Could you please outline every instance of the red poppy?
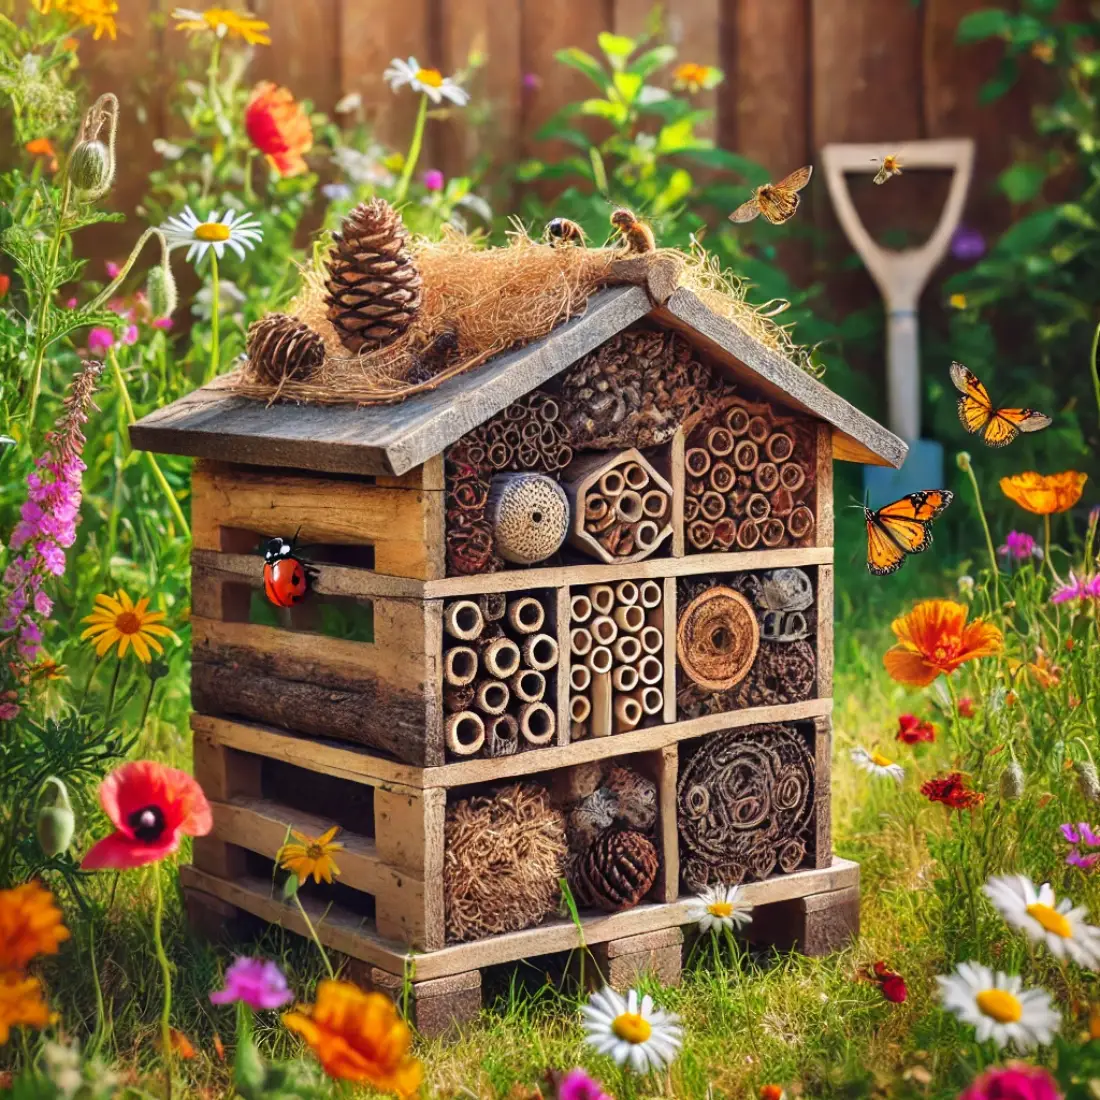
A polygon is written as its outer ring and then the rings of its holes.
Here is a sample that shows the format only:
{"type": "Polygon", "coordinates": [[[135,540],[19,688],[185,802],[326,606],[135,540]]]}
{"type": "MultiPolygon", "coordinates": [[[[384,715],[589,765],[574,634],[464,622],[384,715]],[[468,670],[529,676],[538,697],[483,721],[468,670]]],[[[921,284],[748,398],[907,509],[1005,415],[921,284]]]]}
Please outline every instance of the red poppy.
{"type": "Polygon", "coordinates": [[[896,740],[910,745],[922,742],[934,742],[936,730],[934,725],[930,721],[922,720],[911,714],[907,714],[899,716],[899,729],[896,735],[896,740]]]}
{"type": "Polygon", "coordinates": [[[0,273],[0,298],[5,297],[9,292],[11,284],[11,279],[9,275],[0,273]]]}
{"type": "Polygon", "coordinates": [[[929,801],[943,804],[949,808],[959,810],[976,808],[984,803],[984,795],[970,788],[964,776],[958,772],[952,772],[945,776],[929,780],[921,786],[920,791],[929,801]]]}
{"type": "Polygon", "coordinates": [[[303,155],[312,149],[313,134],[309,116],[288,89],[277,86],[268,80],[255,85],[245,112],[245,128],[253,144],[264,156],[280,176],[294,176],[306,172],[308,167],[303,155]]]}
{"type": "Polygon", "coordinates": [[[117,830],[96,843],[83,859],[83,869],[128,869],[156,862],[175,852],[179,847],[181,835],[201,836],[211,832],[213,822],[210,807],[198,783],[185,772],[150,761],[134,761],[124,765],[108,775],[100,785],[100,803],[117,830]]]}
{"type": "Polygon", "coordinates": [[[888,969],[883,962],[879,961],[874,964],[873,971],[875,979],[879,982],[880,988],[885,998],[892,1003],[905,1003],[908,995],[906,983],[901,975],[888,969]]]}
{"type": "Polygon", "coordinates": [[[974,717],[976,710],[976,706],[974,700],[967,695],[959,699],[957,707],[958,714],[962,717],[968,719],[974,717]]]}

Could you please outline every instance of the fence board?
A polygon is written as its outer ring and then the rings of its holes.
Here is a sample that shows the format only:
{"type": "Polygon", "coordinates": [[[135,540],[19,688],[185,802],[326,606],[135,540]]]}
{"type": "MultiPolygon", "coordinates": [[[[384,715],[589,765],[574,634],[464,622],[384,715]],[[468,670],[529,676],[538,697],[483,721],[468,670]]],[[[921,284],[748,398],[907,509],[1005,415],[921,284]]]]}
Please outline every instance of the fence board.
{"type": "Polygon", "coordinates": [[[298,99],[308,98],[324,109],[330,109],[342,93],[340,67],[332,63],[339,54],[341,15],[339,0],[311,0],[307,3],[288,3],[284,0],[251,0],[251,11],[270,23],[271,46],[256,49],[254,75],[256,79],[267,79],[288,87],[298,99]]]}

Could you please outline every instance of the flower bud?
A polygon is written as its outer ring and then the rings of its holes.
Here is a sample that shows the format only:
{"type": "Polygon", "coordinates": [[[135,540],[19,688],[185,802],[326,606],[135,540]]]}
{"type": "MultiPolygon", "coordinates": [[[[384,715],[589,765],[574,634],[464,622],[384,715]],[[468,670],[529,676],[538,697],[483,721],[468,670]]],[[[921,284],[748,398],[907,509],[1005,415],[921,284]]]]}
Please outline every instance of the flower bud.
{"type": "Polygon", "coordinates": [[[973,577],[969,575],[963,575],[958,578],[957,583],[958,590],[960,594],[967,598],[973,595],[975,588],[975,581],[973,577]]]}
{"type": "Polygon", "coordinates": [[[45,782],[39,804],[36,825],[37,838],[42,851],[49,859],[67,850],[72,841],[75,829],[75,817],[65,785],[55,777],[51,776],[45,782]],[[52,787],[52,792],[46,789],[52,787]]]}
{"type": "Polygon", "coordinates": [[[1094,764],[1091,760],[1074,762],[1074,767],[1077,777],[1079,791],[1086,800],[1095,803],[1100,802],[1100,777],[1094,764]]]}
{"type": "Polygon", "coordinates": [[[107,145],[98,140],[87,140],[78,142],[71,154],[68,168],[69,178],[84,198],[97,198],[105,194],[110,187],[114,177],[114,164],[111,152],[107,145]]]}
{"type": "Polygon", "coordinates": [[[176,283],[169,262],[165,262],[151,269],[147,278],[146,291],[150,309],[154,320],[169,318],[176,310],[178,303],[178,293],[176,283]]]}
{"type": "Polygon", "coordinates": [[[1026,778],[1022,768],[1017,761],[1012,759],[1001,774],[1000,781],[1000,789],[1001,797],[1006,801],[1017,801],[1022,795],[1025,788],[1026,778]]]}
{"type": "Polygon", "coordinates": [[[958,468],[964,472],[968,472],[971,467],[971,458],[968,452],[962,451],[956,455],[956,463],[958,468]]]}

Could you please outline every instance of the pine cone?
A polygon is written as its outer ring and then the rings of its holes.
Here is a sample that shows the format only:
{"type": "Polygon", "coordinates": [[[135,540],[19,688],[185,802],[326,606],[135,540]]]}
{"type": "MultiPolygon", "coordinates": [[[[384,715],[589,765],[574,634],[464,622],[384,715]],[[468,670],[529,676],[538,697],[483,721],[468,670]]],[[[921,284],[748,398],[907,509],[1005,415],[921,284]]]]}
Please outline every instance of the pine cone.
{"type": "Polygon", "coordinates": [[[277,386],[285,380],[305,381],[314,374],[326,358],[322,337],[296,318],[280,313],[273,313],[255,322],[249,328],[247,340],[247,355],[252,372],[261,380],[277,386]]]}
{"type": "Polygon", "coordinates": [[[628,909],[638,904],[654,884],[659,869],[659,857],[653,842],[637,831],[611,829],[605,832],[592,844],[578,869],[578,875],[586,900],[597,907],[610,912],[628,909]]]}
{"type": "Polygon", "coordinates": [[[409,235],[398,214],[384,199],[376,198],[370,202],[358,205],[346,218],[328,261],[327,296],[328,315],[346,348],[355,353],[384,346],[399,337],[413,321],[421,305],[421,278],[408,247],[409,235]]]}

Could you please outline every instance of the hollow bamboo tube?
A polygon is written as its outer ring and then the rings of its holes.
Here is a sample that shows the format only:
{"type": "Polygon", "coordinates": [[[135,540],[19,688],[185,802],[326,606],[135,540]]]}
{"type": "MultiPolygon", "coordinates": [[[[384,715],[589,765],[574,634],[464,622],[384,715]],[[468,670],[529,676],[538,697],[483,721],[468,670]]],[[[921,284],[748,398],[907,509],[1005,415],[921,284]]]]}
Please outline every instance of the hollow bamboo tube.
{"type": "Polygon", "coordinates": [[[695,447],[687,450],[685,454],[685,467],[688,474],[697,478],[701,478],[709,471],[711,464],[711,455],[705,448],[695,447]]]}
{"type": "Polygon", "coordinates": [[[770,434],[770,430],[766,420],[761,416],[754,416],[749,420],[747,432],[750,439],[759,445],[766,442],[770,434]]]}
{"type": "Polygon", "coordinates": [[[471,756],[479,752],[485,742],[485,724],[481,716],[471,711],[464,711],[448,717],[445,724],[445,742],[447,747],[453,754],[461,756],[471,756]]]}
{"type": "Polygon", "coordinates": [[[556,726],[555,716],[551,708],[543,702],[524,703],[519,715],[519,727],[521,735],[530,744],[538,746],[548,744],[554,737],[556,726]]]}
{"type": "Polygon", "coordinates": [[[487,680],[478,685],[475,698],[475,704],[480,711],[486,714],[494,716],[503,713],[507,708],[511,694],[508,686],[504,682],[493,680],[487,680]]]}
{"type": "Polygon", "coordinates": [[[590,731],[594,737],[610,736],[612,725],[612,691],[610,668],[593,676],[590,694],[591,710],[589,721],[590,731]]]}
{"type": "Polygon", "coordinates": [[[579,722],[574,722],[570,724],[570,741],[579,741],[588,737],[590,731],[587,723],[579,722]]]}
{"type": "Polygon", "coordinates": [[[593,585],[588,590],[588,594],[595,612],[601,615],[609,615],[613,609],[615,602],[614,589],[609,585],[593,585]]]}
{"type": "Polygon", "coordinates": [[[646,655],[637,664],[638,673],[642,682],[647,685],[654,685],[659,683],[663,676],[663,664],[655,655],[646,655]]]}
{"type": "Polygon", "coordinates": [[[709,476],[709,484],[714,491],[723,494],[728,493],[736,481],[736,472],[730,464],[725,462],[717,462],[712,467],[709,476]]]}
{"type": "Polygon", "coordinates": [[[482,610],[475,601],[463,599],[454,601],[443,610],[443,627],[448,634],[461,641],[470,641],[480,636],[485,626],[485,620],[482,610]]]}
{"type": "Polygon", "coordinates": [[[576,695],[571,697],[570,702],[570,717],[573,722],[583,723],[588,719],[591,713],[591,702],[587,696],[581,695],[576,695]]]}
{"type": "Polygon", "coordinates": [[[739,471],[752,473],[759,461],[759,452],[755,443],[747,439],[743,439],[737,443],[732,453],[734,465],[739,471]]]}
{"type": "Polygon", "coordinates": [[[602,674],[610,672],[613,664],[612,650],[606,646],[594,646],[590,653],[586,656],[585,661],[594,678],[602,674]]]}
{"type": "Polygon", "coordinates": [[[541,672],[531,669],[521,669],[515,673],[509,682],[513,694],[523,702],[534,702],[542,700],[545,696],[547,685],[545,675],[541,672]]]}
{"type": "Polygon", "coordinates": [[[582,627],[571,629],[570,636],[570,649],[572,654],[578,657],[585,657],[590,653],[593,646],[593,639],[589,630],[582,627]]]}
{"type": "Polygon", "coordinates": [[[615,598],[618,605],[625,606],[636,604],[639,599],[639,587],[635,582],[629,581],[623,581],[615,586],[615,598]]]}
{"type": "Polygon", "coordinates": [[[795,539],[805,537],[814,528],[814,515],[806,505],[799,505],[792,512],[787,521],[787,528],[795,539]]]}
{"type": "Polygon", "coordinates": [[[747,516],[754,521],[761,521],[765,519],[770,515],[771,509],[771,502],[761,493],[752,493],[746,501],[745,511],[747,516]]]}
{"type": "Polygon", "coordinates": [[[526,634],[532,634],[541,629],[545,620],[545,611],[541,603],[533,597],[522,597],[509,603],[507,615],[509,623],[517,633],[526,634]]]}
{"type": "Polygon", "coordinates": [[[635,526],[634,533],[634,540],[638,550],[648,550],[657,543],[660,533],[660,527],[652,520],[644,519],[635,526]]]}
{"type": "Polygon", "coordinates": [[[770,460],[777,463],[786,461],[792,454],[794,450],[794,442],[791,436],[783,432],[775,432],[768,439],[765,445],[765,452],[770,460]]]}
{"type": "Polygon", "coordinates": [[[615,501],[615,508],[618,516],[628,523],[636,522],[642,518],[642,497],[637,491],[627,489],[622,492],[615,501]]]}
{"type": "Polygon", "coordinates": [[[497,441],[490,445],[487,452],[487,461],[490,466],[496,469],[500,469],[509,464],[512,457],[512,450],[508,445],[502,441],[497,441]]]}
{"type": "Polygon", "coordinates": [[[690,522],[698,518],[700,510],[698,498],[693,496],[687,496],[684,501],[684,518],[686,522],[690,522]]]}
{"type": "Polygon", "coordinates": [[[453,687],[460,687],[472,683],[477,676],[478,668],[478,655],[473,648],[465,646],[456,646],[446,651],[444,658],[444,682],[453,687]]]}
{"type": "Polygon", "coordinates": [[[445,686],[443,694],[445,708],[448,713],[453,713],[469,709],[472,705],[475,695],[475,687],[471,684],[458,687],[445,686]]]}
{"type": "Polygon", "coordinates": [[[640,694],[640,700],[642,708],[644,714],[648,716],[656,715],[661,713],[663,709],[663,693],[659,688],[652,686],[648,686],[643,688],[640,694]]]}
{"type": "Polygon", "coordinates": [[[721,426],[715,426],[709,430],[706,440],[706,446],[711,455],[717,457],[723,457],[729,454],[733,450],[734,442],[733,436],[728,428],[721,426]]]}
{"type": "Polygon", "coordinates": [[[660,629],[654,626],[645,626],[639,635],[639,639],[642,650],[647,654],[659,654],[663,647],[663,635],[660,629]]]}
{"type": "Polygon", "coordinates": [[[606,471],[599,479],[598,484],[600,492],[610,498],[617,497],[623,490],[625,486],[625,481],[619,468],[606,471]]]}
{"type": "Polygon", "coordinates": [[[586,691],[590,685],[591,681],[591,671],[586,664],[577,662],[572,664],[570,668],[570,683],[571,687],[574,691],[581,692],[586,691]]]}
{"type": "Polygon", "coordinates": [[[631,462],[621,467],[625,484],[630,490],[640,491],[648,486],[650,482],[650,476],[639,463],[631,462]]]}
{"type": "Polygon", "coordinates": [[[558,647],[556,640],[548,634],[541,633],[529,636],[524,643],[523,656],[528,667],[537,671],[546,671],[556,666],[559,658],[558,647]]]}
{"type": "Polygon", "coordinates": [[[614,703],[614,733],[621,733],[635,729],[642,717],[642,708],[640,703],[629,696],[618,696],[614,703]]]}
{"type": "Polygon", "coordinates": [[[714,525],[706,520],[695,520],[689,526],[687,534],[688,540],[694,549],[701,550],[707,549],[713,541],[714,535],[714,525]]]}
{"type": "Polygon", "coordinates": [[[662,588],[660,584],[652,580],[643,581],[639,586],[639,601],[644,608],[650,609],[660,606],[662,599],[662,588]]]}
{"type": "Polygon", "coordinates": [[[739,524],[735,543],[742,549],[747,550],[754,548],[760,540],[760,527],[758,523],[752,520],[746,519],[739,524]]]}
{"type": "Polygon", "coordinates": [[[773,548],[778,547],[786,534],[786,527],[782,520],[775,517],[770,517],[763,522],[761,529],[761,541],[766,547],[773,548]]]}
{"type": "Polygon", "coordinates": [[[727,516],[718,520],[714,525],[714,545],[723,550],[729,549],[735,541],[737,530],[737,522],[732,518],[727,516]]]}
{"type": "Polygon", "coordinates": [[[796,492],[805,484],[806,476],[804,471],[797,463],[787,463],[780,467],[780,484],[790,492],[796,492]]]}
{"type": "Polygon", "coordinates": [[[751,415],[743,407],[733,406],[725,414],[724,419],[727,426],[735,437],[741,437],[747,433],[751,415]]]}
{"type": "Polygon", "coordinates": [[[774,463],[768,462],[762,462],[757,467],[753,475],[756,486],[761,492],[770,493],[777,489],[780,483],[778,469],[774,463]]]}
{"type": "Polygon", "coordinates": [[[585,594],[578,594],[571,597],[570,606],[570,613],[572,622],[577,623],[584,623],[589,619],[592,613],[592,605],[590,600],[585,594]]]}
{"type": "Polygon", "coordinates": [[[726,506],[725,498],[716,491],[708,490],[703,495],[700,501],[700,508],[703,518],[712,522],[722,517],[725,512],[726,506]]]}
{"type": "Polygon", "coordinates": [[[485,666],[490,675],[498,679],[505,680],[517,671],[520,666],[520,651],[516,643],[506,638],[496,638],[485,647],[482,655],[485,666]]]}
{"type": "Polygon", "coordinates": [[[507,608],[507,601],[504,593],[488,593],[479,596],[477,602],[487,623],[504,619],[507,608]]]}
{"type": "Polygon", "coordinates": [[[630,634],[637,633],[645,624],[645,610],[639,605],[616,607],[613,617],[619,631],[630,634]]]}
{"type": "Polygon", "coordinates": [[[584,517],[586,521],[597,521],[606,517],[611,511],[610,502],[605,498],[597,494],[590,493],[586,496],[584,508],[584,517]]]}
{"type": "Polygon", "coordinates": [[[497,757],[510,755],[516,752],[518,747],[519,733],[518,723],[512,715],[502,714],[492,718],[487,725],[486,742],[487,752],[490,757],[497,757]]]}
{"type": "Polygon", "coordinates": [[[668,508],[668,495],[660,490],[649,490],[642,495],[642,510],[644,516],[654,519],[664,516],[668,508]]]}
{"type": "Polygon", "coordinates": [[[636,635],[627,634],[619,637],[613,645],[612,650],[616,662],[627,664],[632,664],[641,657],[643,650],[639,639],[636,635]]]}
{"type": "Polygon", "coordinates": [[[618,636],[618,627],[614,619],[606,614],[594,617],[589,626],[595,645],[609,646],[618,636]]]}
{"type": "Polygon", "coordinates": [[[638,686],[639,676],[637,669],[630,665],[622,665],[615,668],[612,673],[612,685],[617,692],[631,692],[638,686]]]}

